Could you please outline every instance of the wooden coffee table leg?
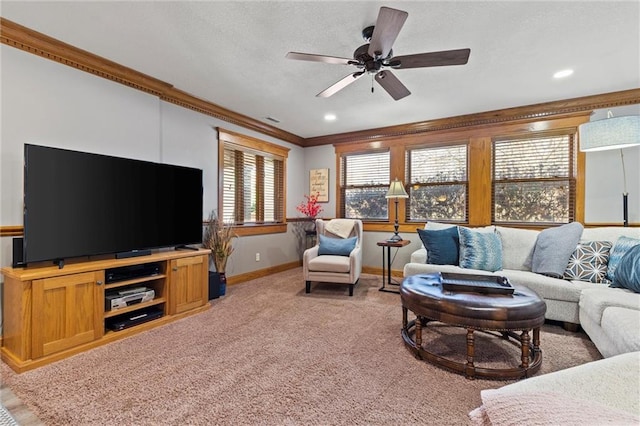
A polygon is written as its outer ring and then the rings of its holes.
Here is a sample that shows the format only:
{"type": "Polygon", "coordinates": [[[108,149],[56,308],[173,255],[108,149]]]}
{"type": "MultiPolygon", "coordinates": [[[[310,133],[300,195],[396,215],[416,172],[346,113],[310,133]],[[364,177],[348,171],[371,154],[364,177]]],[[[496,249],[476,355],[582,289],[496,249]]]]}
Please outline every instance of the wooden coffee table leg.
{"type": "Polygon", "coordinates": [[[522,351],[521,362],[522,360],[521,368],[526,370],[529,366],[530,352],[530,341],[529,330],[523,330],[521,336],[521,347],[522,351]]]}
{"type": "Polygon", "coordinates": [[[467,334],[466,338],[467,344],[467,362],[466,366],[465,373],[467,379],[475,379],[474,352],[474,329],[467,329],[467,334]]]}
{"type": "Polygon", "coordinates": [[[403,329],[407,329],[408,321],[408,317],[407,319],[408,314],[408,310],[407,308],[403,306],[402,309],[403,310],[402,325],[403,329]]]}
{"type": "Polygon", "coordinates": [[[533,348],[534,352],[535,352],[539,351],[540,341],[540,328],[537,328],[533,329],[533,348]]]}
{"type": "Polygon", "coordinates": [[[415,342],[418,349],[422,349],[422,324],[421,317],[417,315],[415,322],[415,342]]]}

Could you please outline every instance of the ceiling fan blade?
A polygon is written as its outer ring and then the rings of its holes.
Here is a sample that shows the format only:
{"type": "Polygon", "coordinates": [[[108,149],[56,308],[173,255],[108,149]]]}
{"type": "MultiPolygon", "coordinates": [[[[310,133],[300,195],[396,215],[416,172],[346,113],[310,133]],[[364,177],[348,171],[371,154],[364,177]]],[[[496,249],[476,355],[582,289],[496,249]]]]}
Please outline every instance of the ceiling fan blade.
{"type": "Polygon", "coordinates": [[[323,91],[317,94],[316,97],[328,97],[334,94],[344,88],[358,79],[364,75],[366,71],[360,71],[348,75],[331,86],[323,91]]]}
{"type": "Polygon", "coordinates": [[[466,48],[467,49],[452,50],[417,54],[393,57],[389,64],[391,66],[396,69],[416,68],[455,65],[463,65],[467,63],[470,55],[470,49],[466,48]]]}
{"type": "Polygon", "coordinates": [[[370,42],[368,52],[371,57],[376,58],[386,58],[388,55],[402,27],[408,16],[407,12],[386,7],[381,7],[379,13],[370,42]]]}
{"type": "Polygon", "coordinates": [[[287,59],[301,60],[326,63],[333,64],[344,64],[342,65],[358,64],[353,59],[320,55],[303,53],[295,52],[289,52],[285,55],[287,59]]]}
{"type": "Polygon", "coordinates": [[[396,101],[405,97],[411,94],[411,93],[400,81],[394,74],[389,71],[381,71],[375,75],[375,79],[396,101]]]}

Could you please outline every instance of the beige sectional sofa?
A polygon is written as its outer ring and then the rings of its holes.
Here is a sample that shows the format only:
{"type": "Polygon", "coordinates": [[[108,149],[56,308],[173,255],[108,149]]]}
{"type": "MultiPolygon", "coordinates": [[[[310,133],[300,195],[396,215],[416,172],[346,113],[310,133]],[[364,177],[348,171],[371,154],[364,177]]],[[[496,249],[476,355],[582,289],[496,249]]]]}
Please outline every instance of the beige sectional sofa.
{"type": "Polygon", "coordinates": [[[506,424],[567,425],[597,425],[604,424],[627,425],[638,425],[640,421],[640,399],[638,394],[640,382],[640,352],[630,352],[524,380],[495,389],[481,390],[482,405],[468,414],[472,424],[477,426],[506,424]],[[514,413],[518,417],[514,421],[514,413]]]}
{"type": "MultiPolygon", "coordinates": [[[[476,228],[480,232],[494,232],[499,235],[502,246],[502,269],[495,272],[472,269],[466,269],[453,265],[441,265],[427,264],[427,250],[423,247],[411,254],[410,262],[404,266],[404,276],[441,272],[448,272],[502,275],[508,277],[511,282],[523,285],[535,291],[547,304],[546,319],[564,322],[566,329],[576,329],[580,324],[602,354],[607,357],[622,353],[640,350],[640,294],[625,289],[611,288],[606,284],[554,278],[532,272],[530,267],[532,253],[540,231],[511,228],[499,226],[476,228]]],[[[580,241],[610,241],[613,245],[620,236],[640,239],[640,228],[610,227],[584,228],[580,241]]],[[[425,229],[442,229],[448,225],[439,224],[428,222],[425,229]]]]}

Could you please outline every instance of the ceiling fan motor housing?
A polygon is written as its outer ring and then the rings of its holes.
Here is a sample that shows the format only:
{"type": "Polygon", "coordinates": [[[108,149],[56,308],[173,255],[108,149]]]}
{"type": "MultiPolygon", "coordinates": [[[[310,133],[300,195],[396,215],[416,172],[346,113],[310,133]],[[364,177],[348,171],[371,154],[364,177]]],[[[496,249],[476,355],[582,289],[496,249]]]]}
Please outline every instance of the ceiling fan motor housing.
{"type": "Polygon", "coordinates": [[[365,44],[355,49],[353,56],[356,61],[358,61],[358,67],[364,68],[368,72],[374,74],[378,72],[382,66],[388,65],[384,62],[387,61],[391,58],[393,54],[392,49],[389,53],[386,58],[382,58],[376,59],[370,56],[368,52],[369,48],[369,44],[365,44]]]}

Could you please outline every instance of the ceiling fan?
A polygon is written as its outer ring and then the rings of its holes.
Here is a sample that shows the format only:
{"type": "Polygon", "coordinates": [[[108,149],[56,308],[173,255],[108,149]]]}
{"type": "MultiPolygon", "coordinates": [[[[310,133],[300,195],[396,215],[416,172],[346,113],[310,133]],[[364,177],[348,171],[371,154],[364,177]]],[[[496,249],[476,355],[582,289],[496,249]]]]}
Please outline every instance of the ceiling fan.
{"type": "Polygon", "coordinates": [[[390,70],[467,64],[471,49],[463,49],[424,53],[393,57],[392,46],[408,16],[408,12],[381,6],[375,26],[369,26],[362,31],[362,36],[368,43],[357,48],[353,55],[353,59],[296,52],[290,52],[285,56],[290,59],[356,66],[359,70],[350,74],[316,95],[318,97],[329,97],[360,78],[366,74],[375,75],[375,80],[396,100],[402,99],[411,93],[390,70]]]}

